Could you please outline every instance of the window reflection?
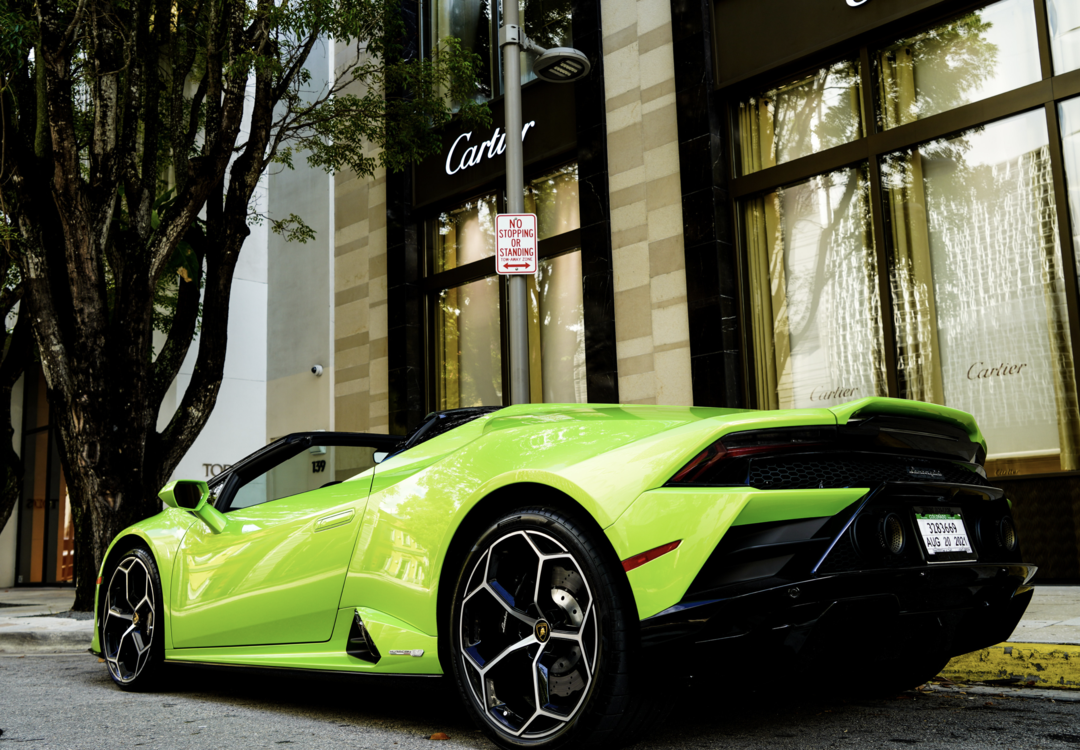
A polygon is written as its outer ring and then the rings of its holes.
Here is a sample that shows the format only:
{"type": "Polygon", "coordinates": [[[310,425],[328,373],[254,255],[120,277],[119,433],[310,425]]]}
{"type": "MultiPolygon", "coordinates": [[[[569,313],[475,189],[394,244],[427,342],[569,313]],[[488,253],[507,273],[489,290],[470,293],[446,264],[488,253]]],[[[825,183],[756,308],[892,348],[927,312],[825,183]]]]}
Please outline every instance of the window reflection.
{"type": "Polygon", "coordinates": [[[552,403],[583,403],[587,401],[587,382],[586,378],[581,257],[579,250],[539,262],[537,275],[528,277],[530,310],[531,398],[533,402],[552,403]]]}
{"type": "Polygon", "coordinates": [[[1031,0],[1003,0],[912,37],[898,42],[876,53],[876,64],[880,95],[878,114],[880,128],[889,129],[1015,89],[1041,79],[1034,10],[1031,0]]]}
{"type": "Polygon", "coordinates": [[[1076,469],[1080,430],[1045,115],[1038,110],[885,158],[882,167],[892,245],[891,274],[901,396],[954,406],[975,415],[990,447],[989,474],[1009,474],[1076,469]]]}
{"type": "Polygon", "coordinates": [[[850,169],[819,176],[744,203],[742,212],[750,280],[751,312],[758,400],[762,408],[826,407],[859,398],[886,394],[882,350],[876,263],[873,246],[865,169],[850,169]]]}
{"type": "Polygon", "coordinates": [[[497,212],[494,195],[488,195],[467,203],[459,208],[440,214],[437,221],[433,261],[435,273],[448,270],[495,255],[494,223],[497,212]]]}
{"type": "Polygon", "coordinates": [[[739,104],[739,124],[741,173],[745,175],[857,139],[864,134],[861,113],[862,104],[858,63],[843,61],[819,71],[815,74],[765,92],[739,104]]]}
{"type": "Polygon", "coordinates": [[[464,407],[502,404],[502,344],[498,277],[489,277],[472,283],[444,290],[439,295],[436,308],[436,375],[438,408],[442,410],[464,407]]]}
{"type": "Polygon", "coordinates": [[[1055,74],[1059,74],[1080,68],[1080,4],[1074,0],[1047,0],[1047,10],[1054,70],[1055,74]]]}

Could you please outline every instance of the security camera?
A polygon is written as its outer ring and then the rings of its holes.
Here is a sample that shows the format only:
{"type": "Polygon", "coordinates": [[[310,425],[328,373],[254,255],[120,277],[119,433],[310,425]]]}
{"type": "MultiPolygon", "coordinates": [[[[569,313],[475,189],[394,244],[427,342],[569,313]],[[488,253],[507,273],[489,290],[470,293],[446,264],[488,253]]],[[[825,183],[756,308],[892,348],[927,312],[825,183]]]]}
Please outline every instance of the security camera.
{"type": "Polygon", "coordinates": [[[310,369],[311,373],[317,376],[321,376],[323,372],[323,366],[316,364],[318,365],[313,365],[310,369]]]}

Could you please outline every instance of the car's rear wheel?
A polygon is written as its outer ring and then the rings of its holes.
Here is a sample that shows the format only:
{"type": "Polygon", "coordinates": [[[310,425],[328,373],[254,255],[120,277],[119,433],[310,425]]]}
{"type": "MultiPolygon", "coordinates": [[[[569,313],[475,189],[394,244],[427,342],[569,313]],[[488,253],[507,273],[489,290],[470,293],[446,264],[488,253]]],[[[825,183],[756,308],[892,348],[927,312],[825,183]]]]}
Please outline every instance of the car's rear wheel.
{"type": "Polygon", "coordinates": [[[152,554],[143,547],[135,547],[121,556],[104,577],[106,584],[100,619],[100,641],[103,655],[111,677],[117,685],[126,690],[144,690],[153,686],[159,680],[164,654],[164,635],[161,622],[161,584],[158,570],[152,554]]]}
{"type": "Polygon", "coordinates": [[[455,591],[450,631],[453,672],[470,714],[493,741],[505,748],[554,748],[571,743],[584,747],[617,746],[663,717],[664,705],[647,702],[635,683],[635,608],[622,572],[609,558],[586,526],[567,514],[550,508],[527,508],[497,519],[482,533],[463,564],[455,591]]]}

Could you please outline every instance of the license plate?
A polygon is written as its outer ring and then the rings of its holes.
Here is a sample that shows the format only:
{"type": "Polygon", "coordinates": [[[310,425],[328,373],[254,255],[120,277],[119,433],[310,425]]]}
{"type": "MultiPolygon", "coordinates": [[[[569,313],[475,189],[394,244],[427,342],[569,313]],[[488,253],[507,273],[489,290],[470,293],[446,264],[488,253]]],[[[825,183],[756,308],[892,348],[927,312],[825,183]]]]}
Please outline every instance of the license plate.
{"type": "Polygon", "coordinates": [[[966,557],[973,556],[975,552],[969,537],[959,508],[915,508],[915,518],[927,555],[933,559],[942,559],[947,556],[951,558],[955,555],[966,557]]]}

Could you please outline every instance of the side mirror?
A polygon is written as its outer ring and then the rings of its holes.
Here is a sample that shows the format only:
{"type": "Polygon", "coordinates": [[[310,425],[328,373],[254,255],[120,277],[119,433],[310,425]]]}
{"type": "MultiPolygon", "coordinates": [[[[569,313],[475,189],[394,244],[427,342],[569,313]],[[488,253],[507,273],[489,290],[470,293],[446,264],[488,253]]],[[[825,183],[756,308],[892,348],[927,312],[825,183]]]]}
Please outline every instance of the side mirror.
{"type": "Polygon", "coordinates": [[[205,522],[215,534],[224,530],[227,520],[225,516],[212,506],[207,503],[210,493],[207,483],[201,480],[175,480],[165,486],[159,493],[159,498],[168,506],[190,512],[205,522]]]}
{"type": "Polygon", "coordinates": [[[389,457],[390,453],[385,451],[377,451],[373,453],[373,460],[376,465],[382,462],[389,457]]]}

